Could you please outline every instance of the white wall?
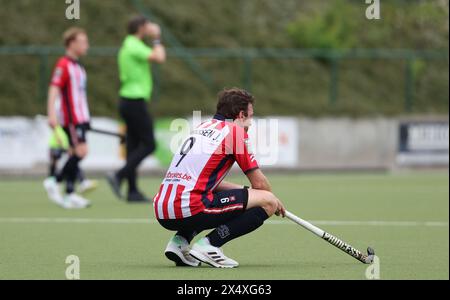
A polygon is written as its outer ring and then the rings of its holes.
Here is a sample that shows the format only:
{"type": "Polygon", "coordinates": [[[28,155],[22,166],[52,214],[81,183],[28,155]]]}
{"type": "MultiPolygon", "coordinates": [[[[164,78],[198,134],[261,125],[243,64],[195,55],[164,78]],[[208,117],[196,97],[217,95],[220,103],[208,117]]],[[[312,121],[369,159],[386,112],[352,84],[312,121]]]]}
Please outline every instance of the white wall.
{"type": "MultiPolygon", "coordinates": [[[[307,118],[272,117],[264,119],[255,119],[253,128],[249,133],[258,161],[265,168],[315,170],[342,169],[361,169],[382,168],[387,169],[402,166],[426,165],[435,166],[448,166],[448,117],[435,119],[431,118],[397,119],[381,118],[365,119],[331,118],[313,119],[307,118]],[[415,143],[423,143],[421,147],[425,146],[427,151],[399,152],[400,144],[399,140],[400,124],[416,121],[419,126],[419,131],[415,125],[411,131],[423,133],[423,141],[416,139],[418,134],[414,133],[415,143]],[[439,151],[434,151],[434,145],[439,145],[439,151]],[[438,121],[440,126],[434,126],[438,121]],[[272,137],[266,135],[270,133],[272,137]]],[[[34,119],[19,117],[6,118],[0,117],[0,173],[7,175],[13,173],[45,173],[48,160],[47,140],[50,133],[45,117],[38,116],[34,119]]],[[[83,162],[83,167],[88,170],[104,171],[119,168],[123,163],[120,157],[118,139],[89,132],[90,155],[83,162]]],[[[118,131],[117,121],[105,118],[94,118],[93,125],[98,128],[113,131],[118,131]]],[[[165,168],[153,156],[144,162],[143,169],[152,170],[165,168]]],[[[167,130],[156,135],[168,137],[167,130]]],[[[169,143],[166,138],[160,142],[169,143]]]]}

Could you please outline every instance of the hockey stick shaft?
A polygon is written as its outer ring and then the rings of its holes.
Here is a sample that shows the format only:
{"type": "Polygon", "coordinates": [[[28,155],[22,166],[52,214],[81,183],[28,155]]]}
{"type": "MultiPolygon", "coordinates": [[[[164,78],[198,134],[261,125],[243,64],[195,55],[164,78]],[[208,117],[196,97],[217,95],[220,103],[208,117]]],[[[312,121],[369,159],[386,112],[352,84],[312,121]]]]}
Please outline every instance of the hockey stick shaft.
{"type": "Polygon", "coordinates": [[[117,137],[123,139],[125,138],[125,135],[118,133],[105,130],[93,128],[88,129],[92,132],[100,134],[102,134],[117,137]]]}
{"type": "Polygon", "coordinates": [[[364,263],[370,263],[368,256],[364,254],[360,251],[336,237],[330,234],[310,223],[287,211],[286,212],[286,217],[314,234],[319,237],[326,241],[330,244],[336,247],[358,260],[364,263]]]}

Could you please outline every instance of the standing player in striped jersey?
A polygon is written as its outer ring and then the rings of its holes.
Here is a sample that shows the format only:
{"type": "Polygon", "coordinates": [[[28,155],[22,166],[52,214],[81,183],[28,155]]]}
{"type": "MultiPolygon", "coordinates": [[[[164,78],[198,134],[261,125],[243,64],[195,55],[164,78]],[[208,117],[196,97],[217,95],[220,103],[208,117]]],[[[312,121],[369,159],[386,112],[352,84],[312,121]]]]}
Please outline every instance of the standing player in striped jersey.
{"type": "Polygon", "coordinates": [[[175,262],[177,266],[198,266],[202,261],[214,267],[225,268],[237,267],[238,263],[224,255],[220,248],[227,242],[256,230],[273,214],[284,216],[285,210],[282,203],[271,191],[271,186],[259,167],[254,155],[250,150],[247,132],[252,120],[254,97],[246,91],[238,89],[223,90],[218,97],[217,113],[213,119],[202,124],[193,131],[176,154],[154,200],[154,210],[159,223],[166,229],[177,232],[169,242],[165,251],[167,258],[175,262]],[[223,181],[231,167],[236,162],[250,181],[252,188],[223,181]],[[206,229],[215,229],[205,237],[196,242],[191,249],[190,244],[195,236],[206,229]]]}
{"type": "Polygon", "coordinates": [[[48,97],[48,121],[50,126],[54,129],[61,125],[69,139],[70,148],[69,153],[70,156],[60,173],[55,177],[50,177],[44,181],[44,185],[51,200],[57,204],[67,209],[76,208],[84,208],[90,205],[89,201],[74,193],[74,187],[79,169],[79,162],[88,154],[88,148],[86,142],[86,133],[90,125],[90,115],[87,100],[86,87],[87,77],[84,67],[79,63],[79,58],[87,54],[89,46],[88,37],[84,30],[77,28],[70,28],[64,34],[64,42],[66,49],[66,54],[58,60],[53,74],[48,97]],[[62,197],[58,183],[66,181],[66,194],[62,197]],[[60,104],[58,109],[56,105],[59,98],[60,104]]]}

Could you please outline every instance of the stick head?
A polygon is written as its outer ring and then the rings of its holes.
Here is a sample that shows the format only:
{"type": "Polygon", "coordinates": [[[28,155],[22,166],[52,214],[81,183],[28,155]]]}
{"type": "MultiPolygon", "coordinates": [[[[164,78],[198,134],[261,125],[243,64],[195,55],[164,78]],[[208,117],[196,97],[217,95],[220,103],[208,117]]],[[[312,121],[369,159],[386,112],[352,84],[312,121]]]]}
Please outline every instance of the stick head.
{"type": "Polygon", "coordinates": [[[374,260],[375,254],[375,252],[373,248],[369,247],[368,246],[367,253],[369,254],[365,257],[364,262],[367,264],[372,264],[374,260]]]}

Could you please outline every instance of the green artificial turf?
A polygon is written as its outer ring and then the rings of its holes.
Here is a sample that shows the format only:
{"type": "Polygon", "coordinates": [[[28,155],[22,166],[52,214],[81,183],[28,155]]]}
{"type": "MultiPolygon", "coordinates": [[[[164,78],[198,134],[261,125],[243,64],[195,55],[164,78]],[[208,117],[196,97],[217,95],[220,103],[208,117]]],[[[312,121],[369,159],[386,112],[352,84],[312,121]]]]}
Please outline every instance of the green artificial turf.
{"type": "MultiPolygon", "coordinates": [[[[1,180],[0,185],[0,279],[66,279],[66,256],[77,255],[80,260],[80,279],[364,279],[367,266],[360,263],[292,222],[274,217],[257,231],[223,246],[225,254],[240,262],[240,267],[232,270],[215,269],[205,266],[198,268],[176,268],[162,253],[171,234],[155,222],[151,205],[129,205],[114,198],[105,181],[101,180],[99,188],[86,196],[94,202],[91,208],[79,211],[66,211],[54,205],[47,199],[41,181],[17,181],[1,180]]],[[[296,175],[269,175],[276,195],[284,202],[289,210],[307,220],[316,221],[319,227],[337,236],[359,249],[365,250],[368,245],[374,247],[379,258],[381,279],[449,279],[449,182],[448,173],[427,173],[396,174],[296,175]]],[[[142,188],[149,196],[156,191],[160,182],[160,178],[148,178],[140,180],[142,188]]],[[[236,182],[244,182],[242,177],[233,177],[236,182]]]]}

